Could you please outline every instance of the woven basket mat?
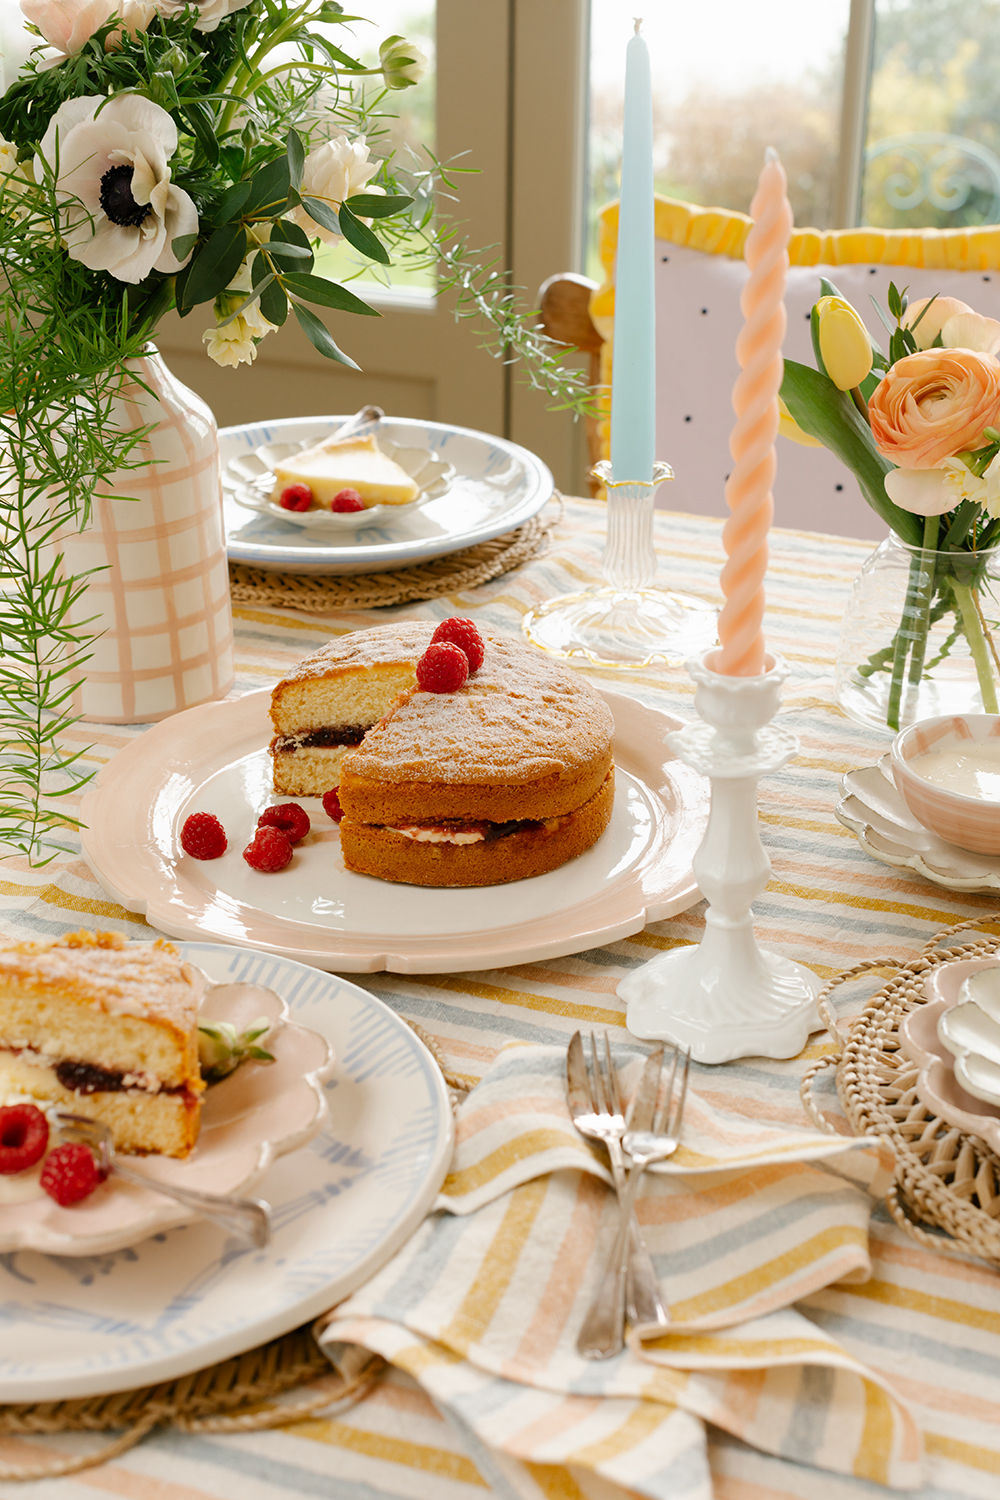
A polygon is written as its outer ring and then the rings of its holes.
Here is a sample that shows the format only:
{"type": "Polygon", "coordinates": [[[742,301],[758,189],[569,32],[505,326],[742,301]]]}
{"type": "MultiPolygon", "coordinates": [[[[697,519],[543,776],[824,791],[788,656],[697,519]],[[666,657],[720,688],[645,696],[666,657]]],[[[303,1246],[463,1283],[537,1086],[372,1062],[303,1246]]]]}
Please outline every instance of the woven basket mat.
{"type": "Polygon", "coordinates": [[[926,1001],[925,980],[928,973],[944,963],[993,955],[1000,950],[1000,935],[973,938],[951,947],[941,945],[962,931],[1000,924],[1000,914],[985,915],[949,927],[926,944],[917,958],[903,965],[893,958],[874,959],[834,977],[817,997],[820,1014],[836,1048],[813,1064],[802,1079],[801,1096],[813,1120],[828,1132],[837,1130],[812,1097],[813,1082],[823,1069],[835,1066],[838,1097],[855,1133],[887,1137],[896,1154],[894,1179],[886,1204],[895,1221],[923,1245],[936,1250],[964,1250],[1000,1268],[1000,1159],[983,1141],[952,1126],[921,1100],[917,1091],[918,1068],[900,1048],[898,1030],[904,1015],[926,1001]],[[852,1022],[840,1025],[828,1001],[837,988],[870,970],[895,970],[895,974],[852,1022]]]}
{"type": "MultiPolygon", "coordinates": [[[[381,1358],[356,1347],[345,1351],[334,1370],[319,1347],[308,1323],[247,1352],[182,1377],[123,1392],[70,1400],[0,1405],[0,1434],[34,1437],[75,1432],[113,1432],[117,1435],[83,1453],[53,1453],[22,1466],[0,1461],[0,1481],[26,1481],[58,1477],[108,1462],[137,1444],[158,1426],[169,1425],[183,1432],[231,1433],[283,1426],[322,1412],[329,1416],[352,1405],[366,1393],[387,1367],[381,1358]],[[293,1391],[300,1392],[294,1399],[281,1399],[293,1391]]],[[[470,1080],[448,1070],[435,1043],[418,1025],[408,1023],[434,1057],[444,1077],[453,1107],[472,1085],[470,1080]]]]}
{"type": "Polygon", "coordinates": [[[261,570],[235,563],[229,564],[231,597],[235,604],[284,607],[309,612],[347,611],[404,604],[466,591],[523,565],[545,549],[551,532],[563,516],[562,500],[557,494],[545,509],[522,526],[495,539],[410,567],[383,573],[330,576],[306,576],[261,570]]]}

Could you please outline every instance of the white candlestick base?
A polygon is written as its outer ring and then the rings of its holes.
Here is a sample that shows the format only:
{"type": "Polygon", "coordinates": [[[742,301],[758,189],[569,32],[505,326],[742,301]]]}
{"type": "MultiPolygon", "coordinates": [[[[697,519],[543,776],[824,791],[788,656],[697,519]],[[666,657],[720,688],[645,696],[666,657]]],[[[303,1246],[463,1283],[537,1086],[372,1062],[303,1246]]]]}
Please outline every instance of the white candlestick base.
{"type": "Polygon", "coordinates": [[[658,567],[653,532],[655,493],[660,484],[674,476],[668,464],[656,463],[650,482],[615,481],[605,460],[592,471],[607,487],[607,529],[602,564],[602,585],[549,600],[526,614],[521,625],[528,640],[548,653],[568,659],[581,658],[597,665],[640,668],[657,661],[678,664],[708,649],[716,640],[716,614],[709,604],[691,595],[661,591],[651,586],[658,567]]]}
{"type": "Polygon", "coordinates": [[[656,957],[618,985],[618,994],[628,1003],[627,1029],[642,1039],[668,1040],[688,1048],[699,1063],[720,1063],[744,1056],[791,1057],[801,1051],[811,1031],[821,1028],[814,1001],[821,982],[808,968],[759,947],[752,925],[751,900],[765,889],[772,867],[759,838],[755,787],[761,775],[784,764],[798,749],[793,735],[768,725],[777,709],[786,668],[773,658],[762,677],[726,677],[709,666],[710,653],[687,665],[696,683],[695,707],[702,720],[672,734],[667,741],[681,759],[712,779],[712,800],[708,826],[692,867],[708,903],[705,932],[698,947],[676,950],[656,957]]]}

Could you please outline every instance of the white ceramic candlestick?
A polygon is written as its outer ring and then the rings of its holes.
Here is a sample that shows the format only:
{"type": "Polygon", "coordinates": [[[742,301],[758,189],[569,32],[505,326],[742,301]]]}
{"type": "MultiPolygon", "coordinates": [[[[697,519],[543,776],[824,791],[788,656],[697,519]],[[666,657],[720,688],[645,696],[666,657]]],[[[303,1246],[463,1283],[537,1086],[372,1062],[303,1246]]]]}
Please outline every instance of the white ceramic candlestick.
{"type": "Polygon", "coordinates": [[[811,1031],[821,1027],[814,1004],[821,982],[808,968],[759,947],[753,929],[751,903],[766,887],[772,866],[759,837],[756,787],[761,776],[784,765],[797,752],[797,741],[787,730],[772,726],[787,668],[776,658],[767,658],[768,670],[758,677],[723,676],[710,666],[711,652],[687,664],[696,684],[695,707],[700,720],[668,736],[668,745],[685,762],[711,779],[711,807],[706,833],[693,862],[695,877],[708,903],[703,938],[698,946],[671,951],[654,958],[619,984],[618,993],[628,1004],[627,1027],[638,1038],[667,1040],[688,1048],[699,1063],[718,1063],[745,1056],[792,1057],[802,1049],[811,1031]]]}
{"type": "Polygon", "coordinates": [[[550,653],[567,658],[584,658],[598,665],[639,668],[656,661],[680,664],[690,655],[706,649],[716,638],[716,613],[705,601],[689,595],[661,590],[652,585],[658,568],[654,540],[655,493],[660,484],[674,476],[669,464],[654,463],[652,481],[620,481],[613,479],[609,462],[601,461],[592,471],[607,488],[607,529],[602,559],[602,585],[587,590],[551,599],[526,614],[521,626],[530,641],[550,653]]]}

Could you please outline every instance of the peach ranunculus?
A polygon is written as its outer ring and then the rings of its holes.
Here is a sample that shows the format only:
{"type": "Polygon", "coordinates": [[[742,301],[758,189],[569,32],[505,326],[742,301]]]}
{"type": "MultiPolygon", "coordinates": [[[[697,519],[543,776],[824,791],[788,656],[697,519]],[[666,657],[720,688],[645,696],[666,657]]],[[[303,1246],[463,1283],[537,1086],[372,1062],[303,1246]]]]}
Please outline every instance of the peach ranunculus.
{"type": "Polygon", "coordinates": [[[1000,426],[1000,364],[993,356],[962,348],[934,348],[910,354],[897,361],[886,373],[869,400],[869,417],[876,448],[891,462],[903,468],[934,468],[944,459],[981,446],[986,426],[1000,426]]]}

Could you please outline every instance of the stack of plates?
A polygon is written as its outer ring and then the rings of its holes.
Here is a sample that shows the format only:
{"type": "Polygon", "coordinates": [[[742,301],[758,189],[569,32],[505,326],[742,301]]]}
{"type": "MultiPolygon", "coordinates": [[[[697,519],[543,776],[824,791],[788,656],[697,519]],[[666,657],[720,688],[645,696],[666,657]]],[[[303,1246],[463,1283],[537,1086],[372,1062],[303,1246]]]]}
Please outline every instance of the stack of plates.
{"type": "Polygon", "coordinates": [[[930,973],[926,982],[927,1003],[914,1008],[903,1019],[899,1028],[900,1045],[908,1058],[918,1066],[917,1092],[922,1102],[949,1125],[979,1138],[1000,1154],[1000,963],[995,957],[945,963],[930,973]]]}

